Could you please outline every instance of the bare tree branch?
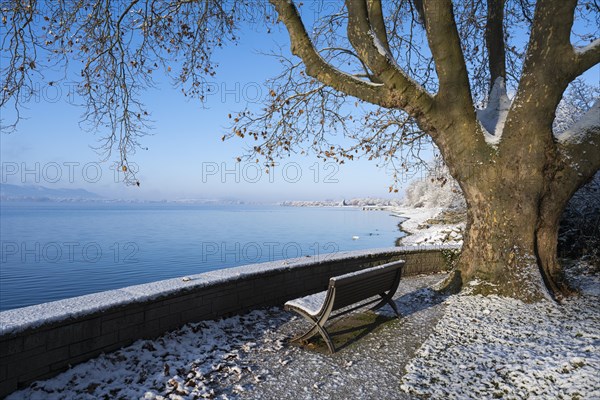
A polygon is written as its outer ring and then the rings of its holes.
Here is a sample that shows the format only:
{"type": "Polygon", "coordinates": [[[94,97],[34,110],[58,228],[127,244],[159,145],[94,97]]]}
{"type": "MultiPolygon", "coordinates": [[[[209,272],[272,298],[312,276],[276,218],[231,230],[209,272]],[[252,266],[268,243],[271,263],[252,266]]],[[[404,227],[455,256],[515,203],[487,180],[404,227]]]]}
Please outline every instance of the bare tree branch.
{"type": "Polygon", "coordinates": [[[600,98],[578,122],[569,129],[557,136],[559,141],[557,148],[558,153],[557,162],[560,167],[550,185],[549,192],[553,195],[544,201],[543,207],[548,209],[557,208],[561,211],[577,189],[590,180],[600,169],[600,98]]]}
{"type": "Polygon", "coordinates": [[[504,22],[504,12],[505,0],[488,0],[487,21],[485,35],[486,44],[489,57],[490,81],[490,91],[493,86],[496,79],[500,77],[505,80],[506,76],[506,58],[505,51],[504,30],[503,26],[504,22]]]}
{"type": "Polygon", "coordinates": [[[138,0],[116,1],[104,0],[57,1],[3,0],[0,4],[2,19],[2,50],[0,67],[2,71],[2,91],[0,104],[3,108],[2,131],[10,131],[22,117],[21,109],[36,90],[58,84],[54,75],[48,80],[45,71],[64,70],[66,80],[69,60],[81,65],[77,90],[86,109],[82,119],[85,128],[101,135],[96,149],[106,159],[116,152],[127,183],[137,183],[133,171],[128,167],[129,155],[142,148],[140,139],[151,131],[150,115],[141,100],[141,93],[154,85],[152,77],[160,68],[173,77],[186,95],[203,99],[207,88],[205,77],[214,75],[215,65],[212,61],[212,51],[227,41],[235,41],[234,28],[234,16],[248,14],[245,3],[237,0],[224,1],[138,0]],[[15,105],[15,122],[8,121],[4,111],[9,104],[15,105]]]}
{"type": "Polygon", "coordinates": [[[404,109],[410,114],[418,118],[427,114],[432,107],[432,97],[419,85],[398,68],[391,55],[374,32],[369,21],[368,10],[365,0],[347,0],[346,3],[349,11],[348,28],[348,37],[359,56],[371,70],[388,88],[392,89],[397,100],[396,106],[404,109]]]}
{"type": "Polygon", "coordinates": [[[536,5],[532,29],[528,45],[527,56],[524,63],[522,77],[519,87],[519,92],[532,90],[541,85],[548,86],[548,90],[552,92],[547,94],[556,98],[554,102],[549,102],[549,108],[556,107],[565,88],[572,79],[567,72],[565,50],[571,48],[570,41],[570,34],[577,0],[554,1],[550,0],[539,0],[536,5]]]}
{"type": "Polygon", "coordinates": [[[459,113],[469,112],[474,115],[467,70],[454,17],[452,0],[425,0],[423,3],[426,22],[428,40],[435,62],[440,88],[437,96],[439,99],[438,104],[442,102],[449,105],[459,113]]]}
{"type": "Polygon", "coordinates": [[[386,51],[391,54],[391,52],[388,40],[382,7],[381,0],[368,0],[368,13],[369,19],[373,28],[373,31],[386,51]]]}
{"type": "Polygon", "coordinates": [[[576,77],[600,62],[600,38],[598,38],[588,45],[582,48],[573,48],[570,62],[567,63],[572,66],[572,70],[571,75],[576,77]]]}
{"type": "MultiPolygon", "coordinates": [[[[526,119],[537,126],[544,127],[536,132],[548,146],[552,144],[552,133],[551,129],[557,107],[568,85],[577,77],[573,72],[573,48],[570,42],[571,29],[578,0],[565,0],[561,1],[545,0],[539,0],[536,5],[531,33],[526,57],[517,93],[513,102],[512,110],[508,122],[526,119]],[[544,96],[544,102],[532,101],[532,96],[544,96]]],[[[519,140],[518,135],[514,130],[509,129],[505,138],[508,145],[519,140]]]]}
{"type": "Polygon", "coordinates": [[[356,78],[335,68],[323,60],[323,59],[315,49],[308,35],[296,8],[293,3],[283,0],[270,0],[277,10],[279,17],[287,27],[291,41],[292,53],[301,58],[306,66],[307,74],[336,89],[349,94],[360,99],[385,107],[394,107],[395,103],[390,95],[390,91],[383,88],[383,85],[369,82],[356,78]]]}

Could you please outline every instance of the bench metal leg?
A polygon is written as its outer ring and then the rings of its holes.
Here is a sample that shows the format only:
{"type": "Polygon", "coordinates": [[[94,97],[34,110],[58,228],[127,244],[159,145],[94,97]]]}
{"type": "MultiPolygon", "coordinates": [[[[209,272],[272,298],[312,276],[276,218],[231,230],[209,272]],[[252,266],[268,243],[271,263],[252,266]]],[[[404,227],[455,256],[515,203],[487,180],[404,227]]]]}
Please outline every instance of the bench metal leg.
{"type": "Polygon", "coordinates": [[[323,338],[326,343],[331,355],[332,354],[335,353],[335,347],[328,333],[325,328],[319,325],[317,325],[319,332],[323,338]]]}
{"type": "Polygon", "coordinates": [[[375,310],[386,304],[390,305],[394,311],[397,317],[400,318],[401,316],[395,302],[393,300],[393,296],[396,292],[398,288],[400,281],[401,276],[399,273],[396,277],[391,289],[386,293],[379,293],[382,298],[381,302],[371,309],[375,310]]]}
{"type": "Polygon", "coordinates": [[[390,306],[391,306],[395,313],[398,318],[401,318],[401,315],[399,311],[395,302],[391,298],[387,301],[390,306]]]}
{"type": "Polygon", "coordinates": [[[308,331],[301,335],[293,339],[293,341],[302,341],[307,340],[314,336],[318,331],[318,329],[315,321],[311,321],[314,325],[308,331]]]}
{"type": "Polygon", "coordinates": [[[329,316],[330,312],[328,312],[317,319],[310,315],[305,313],[301,310],[295,309],[295,311],[302,316],[313,325],[305,333],[291,340],[300,342],[305,341],[309,339],[318,333],[321,335],[327,346],[331,354],[335,353],[335,347],[327,331],[324,326],[329,316]]]}
{"type": "Polygon", "coordinates": [[[401,316],[398,309],[396,304],[393,300],[392,298],[393,294],[391,293],[387,293],[389,294],[382,293],[384,294],[380,294],[382,300],[373,307],[372,306],[371,310],[376,310],[386,304],[389,304],[394,311],[397,317],[400,318],[401,316]]]}

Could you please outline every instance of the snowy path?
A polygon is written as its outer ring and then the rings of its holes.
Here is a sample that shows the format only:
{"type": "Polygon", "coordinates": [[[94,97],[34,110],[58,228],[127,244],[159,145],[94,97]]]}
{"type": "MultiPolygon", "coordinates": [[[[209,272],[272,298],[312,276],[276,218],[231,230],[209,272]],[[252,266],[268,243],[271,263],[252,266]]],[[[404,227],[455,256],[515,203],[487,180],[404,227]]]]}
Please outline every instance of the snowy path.
{"type": "MultiPolygon", "coordinates": [[[[397,294],[399,309],[406,316],[401,320],[393,319],[351,345],[331,356],[314,349],[305,349],[287,344],[286,339],[304,330],[305,322],[280,308],[253,311],[247,314],[216,321],[189,324],[154,341],[142,340],[130,346],[79,365],[52,379],[34,383],[31,388],[11,394],[8,399],[135,399],[258,398],[266,399],[355,398],[368,398],[382,392],[385,398],[408,398],[398,390],[403,367],[430,334],[437,321],[443,314],[443,307],[427,287],[439,281],[443,276],[436,275],[403,280],[397,294]]],[[[384,307],[379,314],[391,317],[393,312],[384,307]]]]}
{"type": "MultiPolygon", "coordinates": [[[[495,398],[518,399],[585,399],[600,398],[600,281],[597,273],[588,275],[594,269],[580,265],[572,269],[585,293],[560,305],[548,302],[527,305],[509,298],[460,295],[443,298],[434,294],[430,287],[440,280],[440,275],[404,279],[395,298],[404,317],[400,320],[390,319],[331,356],[322,352],[325,347],[300,348],[287,343],[285,338],[301,332],[305,322],[278,308],[257,310],[242,316],[187,325],[154,341],[139,341],[128,347],[82,364],[50,380],[35,383],[32,387],[12,395],[8,399],[194,399],[198,398],[325,399],[352,398],[375,399],[407,399],[417,397],[438,399],[495,398]]],[[[391,310],[381,310],[381,317],[391,316],[391,310]]]]}

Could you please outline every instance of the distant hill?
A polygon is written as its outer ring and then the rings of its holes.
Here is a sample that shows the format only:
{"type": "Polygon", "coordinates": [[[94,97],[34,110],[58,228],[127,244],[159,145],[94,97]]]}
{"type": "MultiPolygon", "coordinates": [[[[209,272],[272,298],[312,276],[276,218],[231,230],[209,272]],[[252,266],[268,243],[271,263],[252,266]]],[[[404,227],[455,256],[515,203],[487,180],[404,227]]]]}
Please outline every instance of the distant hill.
{"type": "Polygon", "coordinates": [[[83,189],[75,189],[59,188],[55,189],[37,185],[24,185],[0,184],[0,200],[23,201],[79,201],[102,200],[101,196],[83,189]]]}

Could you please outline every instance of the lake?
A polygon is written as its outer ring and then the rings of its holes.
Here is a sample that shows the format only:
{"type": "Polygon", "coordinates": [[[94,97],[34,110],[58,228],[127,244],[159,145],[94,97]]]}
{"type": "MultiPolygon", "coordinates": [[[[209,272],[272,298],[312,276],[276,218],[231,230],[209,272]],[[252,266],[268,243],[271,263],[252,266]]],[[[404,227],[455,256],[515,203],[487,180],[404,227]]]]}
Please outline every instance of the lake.
{"type": "Polygon", "coordinates": [[[396,239],[403,235],[398,228],[400,219],[385,211],[365,211],[351,207],[310,208],[257,205],[194,205],[163,203],[96,203],[4,202],[0,202],[0,310],[6,310],[90,293],[241,265],[310,255],[314,256],[342,251],[394,246],[396,239]]]}

